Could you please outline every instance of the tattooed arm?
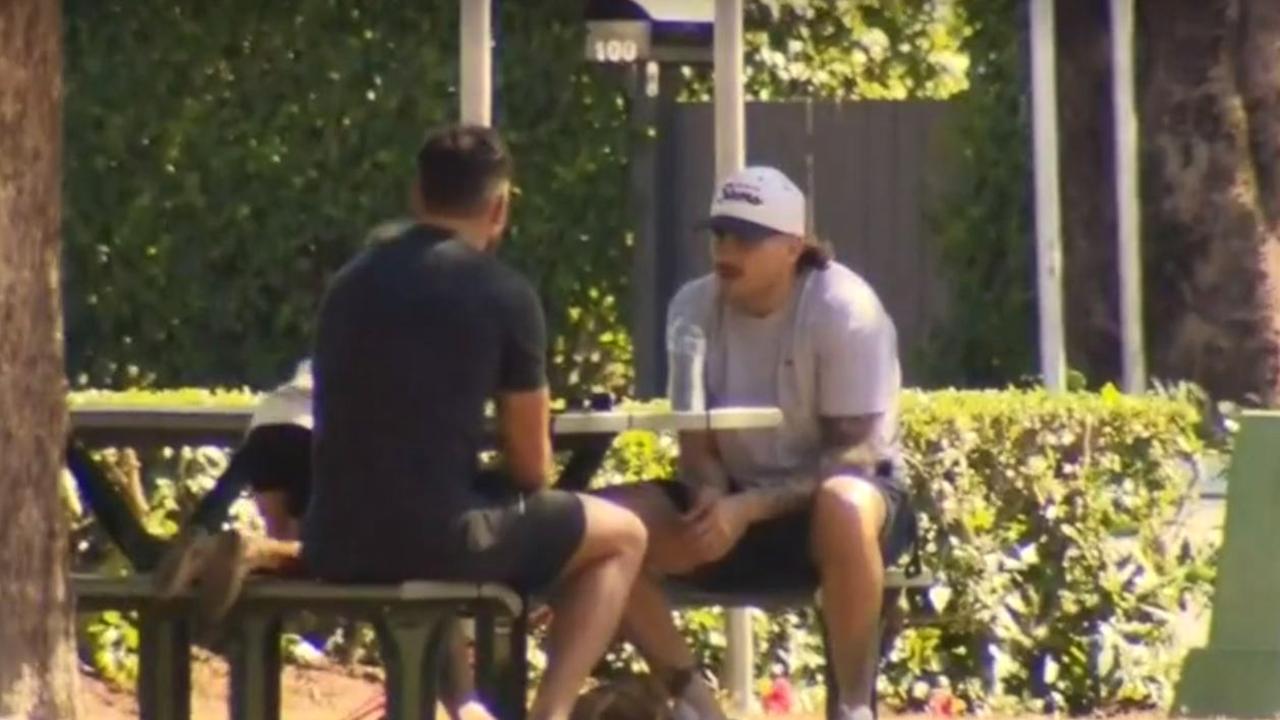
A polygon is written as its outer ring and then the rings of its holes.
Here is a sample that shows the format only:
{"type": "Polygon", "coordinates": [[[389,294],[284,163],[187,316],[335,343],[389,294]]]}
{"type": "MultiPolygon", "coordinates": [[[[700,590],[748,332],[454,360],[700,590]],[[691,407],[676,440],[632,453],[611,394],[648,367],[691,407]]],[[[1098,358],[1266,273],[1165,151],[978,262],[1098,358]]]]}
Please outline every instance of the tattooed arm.
{"type": "Polygon", "coordinates": [[[727,492],[729,485],[728,478],[716,449],[713,436],[708,432],[681,432],[679,436],[678,475],[681,481],[688,487],[695,498],[721,495],[727,492]]]}
{"type": "Polygon", "coordinates": [[[814,493],[826,479],[842,473],[850,473],[868,477],[873,473],[876,460],[868,444],[880,414],[823,418],[820,422],[822,454],[815,466],[764,487],[748,492],[749,514],[753,522],[780,516],[803,507],[810,501],[814,493]]]}

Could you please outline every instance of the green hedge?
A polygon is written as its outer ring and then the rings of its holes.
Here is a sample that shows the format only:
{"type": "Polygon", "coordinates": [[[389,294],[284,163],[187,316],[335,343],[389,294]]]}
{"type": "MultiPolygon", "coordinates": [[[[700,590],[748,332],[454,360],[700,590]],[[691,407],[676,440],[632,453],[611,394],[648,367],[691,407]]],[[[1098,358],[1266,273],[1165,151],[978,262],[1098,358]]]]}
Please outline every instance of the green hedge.
{"type": "MultiPolygon", "coordinates": [[[[903,407],[905,447],[924,535],[923,560],[940,580],[934,591],[906,598],[913,613],[929,622],[904,631],[888,658],[880,680],[883,697],[897,707],[920,707],[933,689],[947,688],[976,708],[1078,712],[1136,706],[1167,706],[1178,654],[1171,619],[1186,603],[1203,599],[1210,585],[1209,546],[1182,533],[1179,523],[1198,461],[1215,450],[1204,442],[1202,411],[1191,396],[1126,397],[1112,390],[1052,396],[1039,391],[906,392],[903,407]]],[[[811,610],[757,617],[758,674],[765,678],[779,665],[812,687],[818,682],[822,659],[811,610]]],[[[189,448],[161,453],[148,465],[158,502],[156,528],[166,529],[194,503],[226,461],[219,450],[189,448]]],[[[633,431],[621,436],[607,460],[600,482],[619,482],[671,475],[674,438],[633,431]]],[[[681,620],[706,667],[719,667],[725,643],[720,614],[712,609],[683,613],[681,620]]],[[[180,391],[155,395],[108,395],[140,402],[180,398],[192,403],[245,404],[250,394],[180,391]]],[[[82,565],[103,562],[90,528],[81,532],[82,565]]],[[[614,669],[637,662],[625,648],[609,657],[614,669]]],[[[240,523],[252,523],[251,512],[242,506],[240,523]]],[[[74,394],[73,404],[102,394],[74,394]]]]}
{"type": "MultiPolygon", "coordinates": [[[[66,0],[64,275],[68,366],[78,385],[114,387],[249,384],[260,387],[283,375],[309,345],[312,316],[327,277],[350,256],[369,227],[404,211],[412,154],[427,127],[454,119],[457,105],[457,0],[374,4],[321,0],[265,4],[241,0],[66,0]]],[[[625,392],[630,378],[630,341],[624,324],[632,243],[627,162],[632,146],[652,130],[629,126],[623,71],[585,62],[583,0],[523,0],[497,3],[496,122],[506,133],[517,159],[515,221],[502,252],[535,281],[548,308],[554,387],[567,394],[597,386],[625,392]]],[[[883,7],[858,3],[752,0],[747,3],[748,91],[760,99],[944,97],[965,88],[962,17],[953,3],[896,3],[883,7]]]]}
{"type": "MultiPolygon", "coordinates": [[[[314,308],[328,276],[351,255],[371,226],[405,212],[414,153],[426,129],[456,117],[457,2],[364,4],[316,0],[264,4],[238,0],[204,3],[163,0],[68,0],[65,13],[67,57],[65,263],[68,360],[72,374],[95,386],[267,383],[283,374],[308,347],[314,308]]],[[[603,332],[618,326],[628,252],[626,155],[630,139],[620,75],[584,63],[580,1],[500,2],[499,118],[518,159],[516,218],[505,252],[534,279],[546,301],[559,369],[574,365],[606,385],[624,386],[629,357],[626,336],[603,332]]]]}
{"type": "Polygon", "coordinates": [[[948,392],[910,396],[906,408],[906,445],[918,507],[926,523],[925,558],[934,561],[945,588],[932,593],[920,609],[941,619],[938,625],[905,632],[889,660],[886,692],[902,701],[920,699],[920,682],[937,685],[944,677],[959,696],[980,704],[1027,703],[1033,710],[1079,712],[1126,705],[1165,706],[1171,698],[1171,674],[1176,666],[1172,618],[1185,603],[1209,590],[1208,548],[1183,534],[1179,524],[1199,462],[1209,450],[1200,407],[1188,397],[1126,397],[1109,388],[1098,394],[1048,395],[1042,392],[948,392]]]}
{"type": "Polygon", "coordinates": [[[1019,0],[959,0],[971,29],[964,35],[961,46],[969,61],[970,88],[954,100],[954,119],[949,126],[946,192],[928,220],[949,285],[947,316],[937,325],[929,347],[918,354],[931,383],[966,386],[992,386],[1015,382],[1037,371],[1034,337],[1037,332],[1032,234],[1030,107],[1027,74],[1029,61],[1023,52],[1028,7],[1019,0]]]}

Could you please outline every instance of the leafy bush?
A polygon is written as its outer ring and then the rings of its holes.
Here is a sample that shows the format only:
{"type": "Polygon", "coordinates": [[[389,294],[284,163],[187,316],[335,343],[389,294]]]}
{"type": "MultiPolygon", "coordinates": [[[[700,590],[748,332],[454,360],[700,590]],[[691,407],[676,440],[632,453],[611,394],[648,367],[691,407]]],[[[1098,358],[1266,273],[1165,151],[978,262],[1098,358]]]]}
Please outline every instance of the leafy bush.
{"type": "Polygon", "coordinates": [[[906,446],[918,508],[924,523],[924,558],[934,566],[942,585],[914,605],[938,624],[905,631],[889,658],[881,684],[888,697],[905,704],[918,704],[929,686],[947,678],[954,691],[972,704],[1002,706],[1013,702],[1036,711],[1083,712],[1101,707],[1166,705],[1177,657],[1171,618],[1189,601],[1203,597],[1209,587],[1208,547],[1181,532],[1180,523],[1205,447],[1201,411],[1188,400],[1172,397],[1128,397],[1108,388],[1099,394],[1048,395],[1042,392],[946,392],[909,395],[905,408],[906,446]]]}
{"type": "MultiPolygon", "coordinates": [[[[67,50],[65,266],[69,366],[90,385],[263,384],[281,375],[309,345],[313,313],[327,278],[353,253],[370,227],[405,212],[413,154],[426,130],[456,116],[457,2],[366,4],[314,0],[262,5],[242,0],[209,4],[154,0],[67,2],[67,50]]],[[[565,373],[576,367],[607,385],[624,386],[629,357],[628,337],[618,330],[627,266],[627,124],[621,76],[584,63],[580,1],[544,0],[536,3],[500,3],[501,50],[496,64],[498,116],[519,161],[513,226],[506,251],[541,289],[556,344],[556,368],[565,373]]]]}
{"type": "Polygon", "coordinates": [[[1020,57],[1026,5],[1015,0],[961,0],[969,30],[960,44],[969,61],[969,90],[953,99],[955,110],[950,126],[947,192],[929,219],[949,288],[948,316],[938,323],[930,346],[918,353],[931,382],[942,385],[993,386],[1013,382],[1034,372],[1036,327],[1031,204],[1030,106],[1026,90],[1024,59],[1020,57]]]}
{"type": "MultiPolygon", "coordinates": [[[[355,251],[369,227],[404,212],[412,156],[426,128],[454,119],[457,105],[457,2],[368,4],[314,0],[261,4],[240,0],[195,4],[173,0],[70,0],[66,2],[65,301],[69,368],[85,385],[123,387],[249,382],[257,387],[280,376],[309,346],[313,313],[327,278],[355,251]]],[[[623,71],[585,62],[581,0],[528,0],[496,4],[495,123],[505,131],[518,161],[513,225],[502,252],[536,283],[547,306],[555,387],[566,394],[595,386],[624,392],[630,379],[630,339],[625,326],[632,235],[627,164],[633,142],[649,130],[630,126],[623,71]]],[[[965,87],[965,57],[958,47],[963,21],[952,2],[897,3],[881,8],[861,3],[754,0],[747,4],[749,92],[754,99],[947,97],[965,87]]]]}
{"type": "MultiPolygon", "coordinates": [[[[1083,712],[1104,708],[1166,705],[1178,654],[1171,619],[1186,603],[1202,599],[1210,586],[1209,546],[1182,533],[1180,522],[1200,460],[1216,449],[1206,444],[1201,410],[1189,395],[1124,396],[1110,389],[1099,394],[1075,393],[1053,396],[1037,390],[906,392],[903,399],[904,445],[922,528],[922,559],[938,580],[937,588],[902,600],[920,622],[900,634],[879,675],[882,697],[896,707],[920,708],[934,688],[948,688],[974,708],[1083,712]]],[[[779,668],[811,687],[821,684],[822,653],[812,608],[783,613],[754,613],[758,677],[768,677],[779,668]]],[[[205,448],[162,452],[148,468],[169,528],[224,461],[220,451],[205,448]]],[[[601,474],[603,484],[670,476],[674,466],[674,438],[629,431],[618,438],[601,474]]],[[[679,622],[704,667],[719,668],[726,647],[722,614],[713,608],[681,612],[679,622]]],[[[88,655],[110,659],[109,672],[122,668],[120,618],[114,616],[88,655]]],[[[195,403],[248,403],[250,395],[178,392],[195,403]]],[[[619,648],[608,658],[604,673],[641,665],[631,648],[619,648]]],[[[821,697],[810,692],[807,703],[817,707],[821,697]]]]}

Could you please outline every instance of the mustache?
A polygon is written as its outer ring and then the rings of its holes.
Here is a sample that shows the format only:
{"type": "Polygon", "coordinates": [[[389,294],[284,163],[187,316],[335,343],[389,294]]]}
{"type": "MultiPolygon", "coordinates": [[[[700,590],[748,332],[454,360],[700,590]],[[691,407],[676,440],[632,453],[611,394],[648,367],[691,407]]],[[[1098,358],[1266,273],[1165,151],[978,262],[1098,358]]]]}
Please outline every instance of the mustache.
{"type": "Polygon", "coordinates": [[[732,265],[724,263],[716,263],[714,266],[714,270],[717,275],[728,278],[736,278],[742,275],[741,269],[732,265]]]}

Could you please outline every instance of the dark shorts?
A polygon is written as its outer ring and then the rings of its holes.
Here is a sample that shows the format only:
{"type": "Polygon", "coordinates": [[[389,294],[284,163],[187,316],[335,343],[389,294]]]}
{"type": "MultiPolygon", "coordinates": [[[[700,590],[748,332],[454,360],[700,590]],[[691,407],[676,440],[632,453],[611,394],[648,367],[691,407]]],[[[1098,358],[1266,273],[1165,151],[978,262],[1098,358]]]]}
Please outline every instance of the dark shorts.
{"type": "Polygon", "coordinates": [[[292,517],[299,518],[303,515],[310,496],[312,479],[312,431],[305,427],[289,424],[260,425],[251,430],[243,443],[234,453],[231,460],[232,467],[243,473],[254,492],[283,492],[286,496],[287,509],[292,517]]]}
{"type": "MultiPolygon", "coordinates": [[[[812,506],[797,512],[753,524],[724,558],[678,579],[682,582],[711,592],[740,593],[779,591],[818,586],[820,578],[810,550],[812,506]]],[[[916,521],[904,483],[897,480],[876,478],[871,480],[881,492],[886,506],[886,516],[880,539],[882,557],[886,567],[893,565],[916,540],[916,521]]],[[[691,497],[687,487],[682,482],[656,482],[680,512],[690,509],[691,497]]]]}
{"type": "Polygon", "coordinates": [[[338,524],[318,518],[315,507],[303,523],[303,559],[310,575],[331,582],[389,583],[419,580],[503,583],[524,594],[542,593],[558,579],[584,538],[586,523],[583,501],[573,493],[556,490],[522,493],[498,473],[481,473],[466,492],[452,493],[435,506],[388,514],[400,516],[374,529],[363,524],[344,526],[351,518],[340,511],[338,524]],[[360,535],[349,534],[351,527],[358,528],[360,535]]]}
{"type": "Polygon", "coordinates": [[[581,543],[586,529],[585,511],[581,498],[573,493],[551,489],[528,493],[517,493],[501,476],[485,474],[477,480],[477,505],[461,514],[453,525],[455,535],[448,540],[453,550],[440,560],[440,567],[427,569],[433,576],[483,582],[502,582],[524,593],[534,593],[546,591],[561,574],[581,543]]]}

